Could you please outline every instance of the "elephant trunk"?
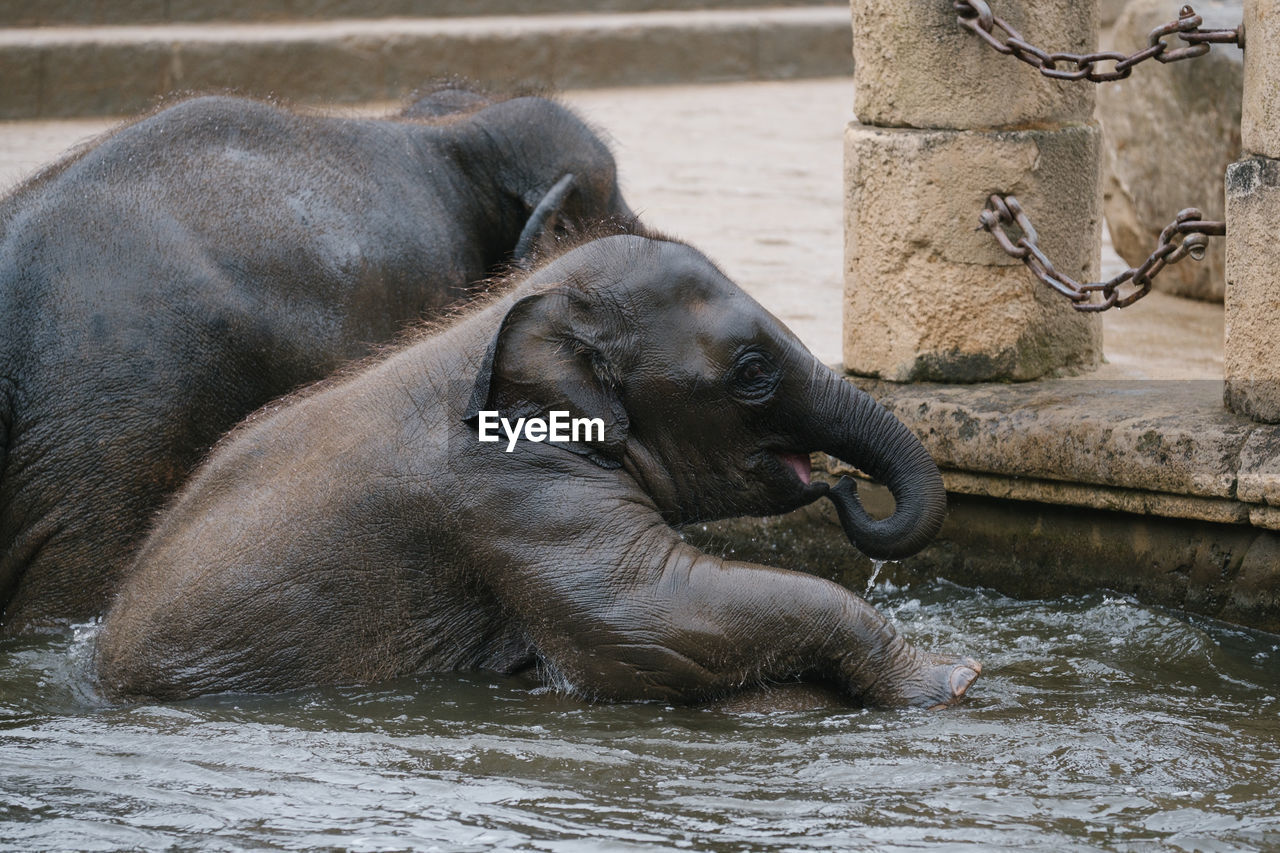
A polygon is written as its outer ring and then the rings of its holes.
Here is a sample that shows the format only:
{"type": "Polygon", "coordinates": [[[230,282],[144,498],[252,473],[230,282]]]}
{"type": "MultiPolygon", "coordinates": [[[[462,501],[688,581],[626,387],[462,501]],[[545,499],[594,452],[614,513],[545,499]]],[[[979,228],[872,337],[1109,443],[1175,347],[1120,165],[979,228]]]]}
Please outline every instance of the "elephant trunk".
{"type": "Polygon", "coordinates": [[[829,492],[846,535],[855,547],[874,559],[895,560],[915,554],[931,541],[941,528],[946,510],[946,497],[940,472],[927,450],[909,429],[869,395],[829,370],[817,381],[827,383],[826,392],[816,398],[825,401],[822,419],[815,425],[813,439],[820,449],[854,466],[891,490],[896,504],[894,513],[878,521],[867,513],[859,499],[854,481],[844,477],[829,492]]]}

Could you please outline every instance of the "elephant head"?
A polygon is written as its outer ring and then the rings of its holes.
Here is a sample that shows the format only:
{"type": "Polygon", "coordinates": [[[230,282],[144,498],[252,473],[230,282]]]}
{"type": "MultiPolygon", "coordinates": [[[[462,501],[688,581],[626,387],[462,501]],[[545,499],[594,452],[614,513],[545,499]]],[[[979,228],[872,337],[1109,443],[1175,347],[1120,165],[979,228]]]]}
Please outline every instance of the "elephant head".
{"type": "Polygon", "coordinates": [[[473,422],[482,409],[494,409],[512,418],[564,410],[599,420],[604,428],[588,440],[564,443],[560,448],[584,456],[602,468],[623,469],[652,500],[668,523],[675,525],[735,516],[781,514],[826,496],[834,501],[848,538],[861,550],[874,558],[895,559],[917,552],[937,534],[945,513],[945,494],[938,469],[920,441],[882,406],[815,358],[793,334],[701,254],[685,244],[626,235],[595,240],[557,259],[531,276],[532,293],[513,303],[489,345],[474,386],[468,416],[473,422]],[[893,515],[879,521],[863,510],[852,481],[843,480],[833,488],[811,478],[810,453],[821,450],[860,469],[889,488],[897,502],[893,515]]]}
{"type": "Polygon", "coordinates": [[[559,241],[576,239],[610,221],[626,231],[636,218],[621,195],[614,158],[599,134],[565,105],[546,97],[494,95],[466,81],[451,79],[416,92],[399,115],[400,119],[450,127],[455,133],[452,155],[467,173],[494,180],[498,202],[490,212],[495,220],[511,215],[522,225],[510,260],[527,269],[535,256],[554,252],[559,241]]]}
{"type": "Polygon", "coordinates": [[[555,253],[561,241],[579,239],[588,232],[600,231],[602,223],[611,222],[626,228],[636,219],[618,187],[616,163],[607,146],[596,132],[570,109],[553,100],[537,97],[519,97],[489,105],[473,114],[463,124],[481,133],[488,144],[479,147],[486,168],[495,167],[499,185],[514,206],[524,224],[512,260],[526,268],[535,256],[555,253]]]}

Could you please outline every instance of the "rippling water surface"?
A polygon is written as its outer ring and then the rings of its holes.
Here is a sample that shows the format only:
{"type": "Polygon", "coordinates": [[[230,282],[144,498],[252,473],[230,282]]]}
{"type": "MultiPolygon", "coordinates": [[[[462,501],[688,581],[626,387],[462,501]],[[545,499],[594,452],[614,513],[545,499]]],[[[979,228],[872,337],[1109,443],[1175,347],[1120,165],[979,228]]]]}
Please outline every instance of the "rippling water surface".
{"type": "Polygon", "coordinates": [[[1192,621],[1103,594],[1028,603],[934,582],[905,589],[881,584],[870,597],[924,647],[977,653],[987,668],[965,705],[945,712],[829,710],[746,714],[651,705],[584,706],[516,682],[484,677],[420,677],[371,688],[324,689],[273,697],[225,696],[167,705],[101,706],[85,684],[92,632],[0,644],[0,848],[104,850],[159,847],[497,850],[802,850],[999,848],[1216,850],[1280,849],[1280,638],[1192,621]]]}

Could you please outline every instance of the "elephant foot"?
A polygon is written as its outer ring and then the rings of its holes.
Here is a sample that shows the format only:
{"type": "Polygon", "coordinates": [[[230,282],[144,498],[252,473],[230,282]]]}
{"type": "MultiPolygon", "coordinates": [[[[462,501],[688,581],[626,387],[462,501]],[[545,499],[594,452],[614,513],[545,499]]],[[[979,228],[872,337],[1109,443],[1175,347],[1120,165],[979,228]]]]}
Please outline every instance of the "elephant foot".
{"type": "Polygon", "coordinates": [[[891,680],[887,679],[879,681],[864,699],[868,706],[889,707],[920,707],[936,710],[953,705],[961,699],[983,670],[979,662],[967,656],[955,657],[920,653],[915,670],[891,680]]]}
{"type": "Polygon", "coordinates": [[[930,664],[923,673],[923,694],[921,704],[927,704],[931,711],[945,708],[959,701],[982,673],[982,666],[978,661],[967,656],[956,658],[930,655],[930,664]]]}

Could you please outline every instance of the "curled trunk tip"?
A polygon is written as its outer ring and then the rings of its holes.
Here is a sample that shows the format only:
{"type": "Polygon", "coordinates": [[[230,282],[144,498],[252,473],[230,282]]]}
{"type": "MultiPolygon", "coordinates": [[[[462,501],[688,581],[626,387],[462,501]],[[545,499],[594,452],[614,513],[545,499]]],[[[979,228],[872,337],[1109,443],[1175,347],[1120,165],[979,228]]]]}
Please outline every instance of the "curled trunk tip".
{"type": "Polygon", "coordinates": [[[941,474],[928,451],[909,428],[867,394],[831,372],[837,414],[819,437],[821,449],[861,470],[891,490],[897,505],[892,515],[884,519],[874,519],[861,504],[854,481],[844,477],[829,493],[846,535],[859,550],[876,559],[901,559],[918,552],[936,536],[946,516],[946,497],[941,474]]]}
{"type": "Polygon", "coordinates": [[[846,536],[854,546],[873,559],[896,560],[911,556],[923,549],[937,534],[945,517],[945,491],[929,490],[917,517],[923,522],[905,530],[898,512],[882,520],[873,519],[862,505],[858,495],[856,481],[843,476],[838,483],[828,491],[827,496],[832,500],[846,536]]]}

